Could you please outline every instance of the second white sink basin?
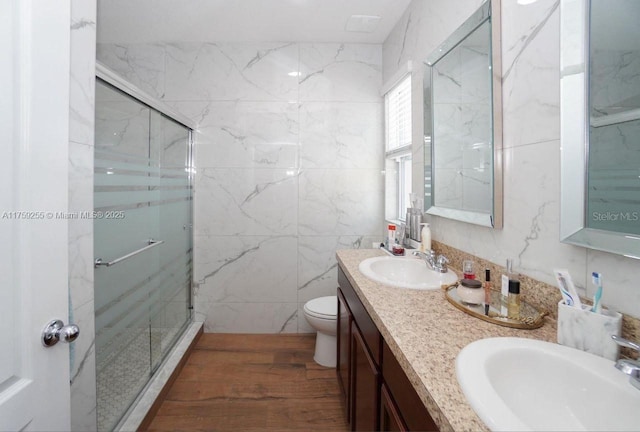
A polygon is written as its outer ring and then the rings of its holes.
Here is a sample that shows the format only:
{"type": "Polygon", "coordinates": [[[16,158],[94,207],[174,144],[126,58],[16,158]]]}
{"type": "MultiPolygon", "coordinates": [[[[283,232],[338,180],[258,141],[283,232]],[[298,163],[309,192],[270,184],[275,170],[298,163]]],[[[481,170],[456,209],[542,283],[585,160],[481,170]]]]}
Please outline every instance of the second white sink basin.
{"type": "Polygon", "coordinates": [[[614,362],[579,350],[543,341],[517,338],[490,338],[473,342],[462,349],[456,360],[456,374],[462,390],[471,406],[481,419],[491,430],[503,431],[640,431],[640,391],[629,384],[629,377],[615,368],[614,362]]]}
{"type": "Polygon", "coordinates": [[[444,285],[452,284],[457,281],[457,276],[454,272],[450,270],[446,273],[442,273],[436,272],[428,268],[426,263],[422,259],[407,257],[400,257],[382,256],[367,259],[362,261],[359,266],[359,270],[368,278],[377,282],[395,287],[417,289],[437,289],[444,285]]]}

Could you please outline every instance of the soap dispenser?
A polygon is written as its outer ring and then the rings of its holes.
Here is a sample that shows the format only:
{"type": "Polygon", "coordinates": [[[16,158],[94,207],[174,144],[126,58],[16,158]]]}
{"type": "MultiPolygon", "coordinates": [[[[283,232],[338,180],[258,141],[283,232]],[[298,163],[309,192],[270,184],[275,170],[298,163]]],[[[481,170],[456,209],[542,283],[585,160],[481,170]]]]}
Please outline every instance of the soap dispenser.
{"type": "Polygon", "coordinates": [[[432,249],[431,246],[431,231],[428,223],[420,223],[423,227],[421,231],[421,245],[420,250],[424,253],[432,249]]]}

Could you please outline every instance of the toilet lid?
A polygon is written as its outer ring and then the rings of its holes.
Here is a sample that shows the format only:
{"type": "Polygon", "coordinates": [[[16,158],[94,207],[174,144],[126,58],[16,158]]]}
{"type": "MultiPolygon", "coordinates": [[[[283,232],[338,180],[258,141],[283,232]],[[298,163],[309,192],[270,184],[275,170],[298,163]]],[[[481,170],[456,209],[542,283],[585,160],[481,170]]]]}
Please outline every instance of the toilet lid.
{"type": "Polygon", "coordinates": [[[335,319],[337,315],[337,296],[328,296],[309,300],[304,306],[305,311],[309,314],[316,317],[320,318],[331,319],[335,319]]]}

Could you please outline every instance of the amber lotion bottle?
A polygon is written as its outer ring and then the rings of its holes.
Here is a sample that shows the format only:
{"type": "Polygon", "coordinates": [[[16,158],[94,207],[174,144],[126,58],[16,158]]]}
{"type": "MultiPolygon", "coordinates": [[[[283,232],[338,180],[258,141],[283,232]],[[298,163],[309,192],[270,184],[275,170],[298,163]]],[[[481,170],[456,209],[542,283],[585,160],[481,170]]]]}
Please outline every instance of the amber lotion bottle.
{"type": "Polygon", "coordinates": [[[520,316],[521,301],[520,296],[520,282],[517,280],[509,280],[508,289],[508,300],[507,298],[508,317],[511,318],[518,319],[520,316]]]}

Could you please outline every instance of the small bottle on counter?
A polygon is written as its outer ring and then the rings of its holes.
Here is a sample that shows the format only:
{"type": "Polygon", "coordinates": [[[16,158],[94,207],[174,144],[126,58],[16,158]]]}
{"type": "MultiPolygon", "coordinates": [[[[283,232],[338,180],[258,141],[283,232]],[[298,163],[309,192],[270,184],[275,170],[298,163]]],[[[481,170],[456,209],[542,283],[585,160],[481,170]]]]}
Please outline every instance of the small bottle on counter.
{"type": "Polygon", "coordinates": [[[388,224],[388,228],[387,249],[391,251],[393,246],[396,242],[396,226],[392,224],[388,224]]]}
{"type": "Polygon", "coordinates": [[[518,274],[513,272],[513,259],[507,259],[506,268],[506,273],[502,275],[501,280],[501,315],[507,315],[508,311],[508,307],[509,283],[511,281],[518,281],[518,274]]]}
{"type": "Polygon", "coordinates": [[[521,303],[520,294],[520,282],[517,280],[509,280],[508,287],[508,297],[507,301],[508,317],[511,318],[518,319],[520,316],[521,303]]]}
{"type": "Polygon", "coordinates": [[[484,303],[484,311],[486,316],[490,315],[489,314],[491,298],[491,282],[490,269],[486,268],[488,269],[485,269],[485,275],[484,292],[485,296],[484,303]]]}
{"type": "Polygon", "coordinates": [[[471,260],[464,260],[463,263],[463,278],[466,279],[475,279],[476,277],[474,269],[474,262],[471,260]]]}

